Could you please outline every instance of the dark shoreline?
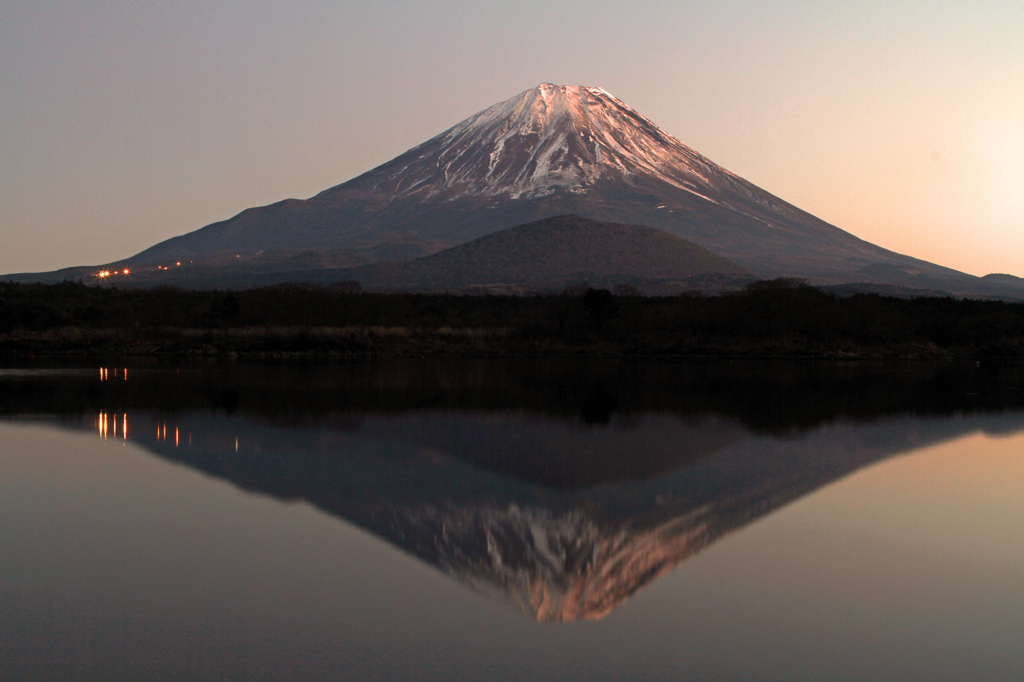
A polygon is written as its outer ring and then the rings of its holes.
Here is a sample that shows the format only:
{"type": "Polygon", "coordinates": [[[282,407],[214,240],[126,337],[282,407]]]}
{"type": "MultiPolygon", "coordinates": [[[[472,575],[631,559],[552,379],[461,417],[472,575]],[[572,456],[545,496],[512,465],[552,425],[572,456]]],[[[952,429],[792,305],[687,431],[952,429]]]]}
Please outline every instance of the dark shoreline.
{"type": "Polygon", "coordinates": [[[286,358],[338,359],[365,357],[608,357],[721,359],[750,357],[795,359],[864,360],[895,359],[918,360],[996,359],[1019,360],[1020,356],[980,353],[974,349],[953,350],[915,344],[883,347],[807,347],[778,343],[743,344],[733,340],[714,345],[665,348],[622,348],[610,343],[538,345],[509,338],[512,334],[497,334],[492,330],[466,330],[465,334],[418,330],[411,333],[400,328],[393,330],[323,329],[311,330],[241,330],[233,334],[211,333],[207,330],[176,330],[156,336],[84,333],[80,330],[57,330],[43,334],[22,334],[0,335],[0,358],[127,356],[286,358]]]}
{"type": "Polygon", "coordinates": [[[992,360],[1015,363],[1024,360],[1020,355],[976,348],[944,348],[925,343],[878,346],[858,346],[850,343],[802,345],[791,340],[769,338],[758,341],[731,339],[710,340],[706,345],[677,343],[668,347],[628,347],[605,340],[586,342],[538,342],[521,339],[516,329],[475,329],[453,330],[388,328],[249,328],[215,331],[204,329],[172,329],[149,333],[63,328],[41,332],[19,332],[0,334],[0,359],[27,359],[49,357],[84,357],[107,356],[247,358],[259,359],[333,359],[391,357],[654,358],[679,359],[722,359],[745,358],[837,360],[904,360],[923,361],[992,360]]]}
{"type": "Polygon", "coordinates": [[[55,285],[0,284],[0,359],[107,355],[281,358],[471,357],[798,358],[840,360],[993,360],[1016,362],[1024,359],[1024,303],[946,298],[904,299],[874,295],[839,297],[793,281],[758,282],[741,291],[717,296],[646,297],[616,294],[600,289],[533,297],[366,293],[295,285],[237,291],[121,290],[66,283],[55,285]]]}

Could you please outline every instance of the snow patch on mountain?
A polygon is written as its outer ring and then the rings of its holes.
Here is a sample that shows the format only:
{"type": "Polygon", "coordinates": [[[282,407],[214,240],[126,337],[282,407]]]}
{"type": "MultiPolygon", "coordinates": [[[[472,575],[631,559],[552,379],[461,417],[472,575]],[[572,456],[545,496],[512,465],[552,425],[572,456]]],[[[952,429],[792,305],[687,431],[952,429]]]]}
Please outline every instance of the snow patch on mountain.
{"type": "Polygon", "coordinates": [[[429,548],[423,548],[444,572],[499,601],[511,602],[517,609],[539,621],[597,620],[605,616],[636,591],[708,545],[714,539],[706,507],[641,528],[628,524],[604,527],[582,509],[556,514],[542,507],[497,506],[485,504],[478,507],[410,508],[395,507],[393,519],[402,527],[401,534],[430,539],[429,548]]]}
{"type": "Polygon", "coordinates": [[[364,188],[387,192],[389,199],[407,198],[453,200],[467,195],[518,198],[543,196],[558,191],[583,192],[600,179],[624,179],[638,175],[654,177],[708,201],[721,203],[714,188],[746,183],[677,140],[604,89],[598,87],[562,86],[545,83],[483,110],[402,155],[393,162],[380,166],[354,181],[364,188]]]}

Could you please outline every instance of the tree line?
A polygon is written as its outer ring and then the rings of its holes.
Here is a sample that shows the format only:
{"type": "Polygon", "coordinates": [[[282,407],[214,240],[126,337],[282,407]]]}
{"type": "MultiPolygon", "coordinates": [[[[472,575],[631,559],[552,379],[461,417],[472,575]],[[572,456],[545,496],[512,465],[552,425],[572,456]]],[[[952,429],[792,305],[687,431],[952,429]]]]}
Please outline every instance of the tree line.
{"type": "Polygon", "coordinates": [[[1024,303],[944,297],[900,298],[869,294],[839,297],[792,279],[755,282],[740,291],[715,296],[695,295],[648,297],[593,288],[532,296],[361,292],[350,283],[331,287],[287,285],[232,291],[207,291],[170,288],[118,289],[67,282],[55,285],[0,283],[0,350],[60,349],[78,338],[76,349],[112,350],[119,343],[122,350],[183,350],[191,342],[213,351],[299,350],[363,354],[408,352],[663,354],[887,355],[962,355],[1019,358],[1024,354],[1024,303]],[[153,345],[154,341],[188,336],[177,346],[153,345]]]}

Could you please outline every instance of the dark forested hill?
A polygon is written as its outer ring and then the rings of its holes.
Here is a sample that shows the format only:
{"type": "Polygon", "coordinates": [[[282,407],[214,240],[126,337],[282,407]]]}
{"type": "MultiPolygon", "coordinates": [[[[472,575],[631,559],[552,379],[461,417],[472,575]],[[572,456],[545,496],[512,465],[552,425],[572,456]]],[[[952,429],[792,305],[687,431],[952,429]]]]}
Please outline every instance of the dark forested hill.
{"type": "Polygon", "coordinates": [[[551,218],[508,229],[432,255],[406,262],[369,265],[346,272],[346,278],[360,282],[366,288],[417,290],[463,288],[482,285],[517,284],[541,288],[561,288],[572,282],[600,283],[611,278],[678,279],[715,274],[754,279],[752,273],[735,263],[668,232],[641,226],[603,223],[572,215],[551,218]]]}

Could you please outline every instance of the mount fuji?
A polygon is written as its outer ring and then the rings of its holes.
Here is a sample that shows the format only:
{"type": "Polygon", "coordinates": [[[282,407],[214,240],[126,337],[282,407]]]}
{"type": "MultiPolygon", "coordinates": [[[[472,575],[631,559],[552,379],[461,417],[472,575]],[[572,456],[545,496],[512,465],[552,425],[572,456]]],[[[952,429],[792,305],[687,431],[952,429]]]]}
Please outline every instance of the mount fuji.
{"type": "MultiPolygon", "coordinates": [[[[234,277],[234,281],[324,281],[326,275],[344,279],[345,269],[376,262],[412,260],[520,225],[568,213],[601,222],[644,226],[670,232],[763,278],[798,277],[822,285],[857,284],[964,295],[1024,297],[1022,281],[995,276],[980,278],[880,248],[798,209],[707,159],[601,88],[544,84],[485,109],[379,167],[305,200],[290,199],[244,211],[231,218],[167,240],[105,268],[131,268],[134,284],[165,283],[195,285],[213,272],[234,277]]],[[[9,277],[21,281],[49,281],[95,275],[97,267],[9,277]]]]}

